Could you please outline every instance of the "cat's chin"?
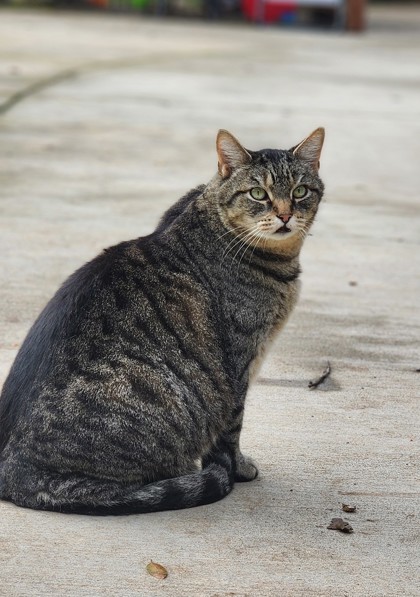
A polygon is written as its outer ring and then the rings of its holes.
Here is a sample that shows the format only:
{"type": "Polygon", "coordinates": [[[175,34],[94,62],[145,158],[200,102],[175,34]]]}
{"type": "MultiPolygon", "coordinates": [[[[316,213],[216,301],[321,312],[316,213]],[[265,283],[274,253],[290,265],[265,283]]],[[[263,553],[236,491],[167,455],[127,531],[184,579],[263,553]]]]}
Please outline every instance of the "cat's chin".
{"type": "Polygon", "coordinates": [[[285,225],[281,227],[274,232],[270,233],[269,236],[272,239],[281,240],[279,239],[289,238],[294,235],[295,235],[297,231],[296,230],[292,230],[285,225]]]}
{"type": "Polygon", "coordinates": [[[274,234],[277,235],[282,235],[287,234],[292,232],[292,230],[285,225],[283,226],[277,230],[276,231],[274,234]]]}

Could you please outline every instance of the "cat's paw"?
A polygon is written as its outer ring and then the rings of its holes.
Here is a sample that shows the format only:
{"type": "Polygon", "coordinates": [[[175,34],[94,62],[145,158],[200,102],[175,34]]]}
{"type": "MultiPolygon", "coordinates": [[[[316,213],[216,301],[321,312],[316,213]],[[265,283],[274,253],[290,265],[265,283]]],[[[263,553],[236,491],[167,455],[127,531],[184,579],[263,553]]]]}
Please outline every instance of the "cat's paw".
{"type": "Polygon", "coordinates": [[[252,459],[241,454],[237,460],[236,463],[235,482],[248,482],[254,480],[258,475],[258,469],[252,459]]]}

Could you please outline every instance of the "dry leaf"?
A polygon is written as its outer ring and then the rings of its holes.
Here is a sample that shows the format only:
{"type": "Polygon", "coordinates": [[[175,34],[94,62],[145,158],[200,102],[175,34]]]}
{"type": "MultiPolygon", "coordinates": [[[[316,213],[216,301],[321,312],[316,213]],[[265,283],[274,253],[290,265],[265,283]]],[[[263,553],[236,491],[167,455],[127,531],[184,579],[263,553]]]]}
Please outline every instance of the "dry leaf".
{"type": "Polygon", "coordinates": [[[347,513],[352,513],[356,512],[356,506],[352,506],[347,504],[342,503],[342,510],[347,513]]]}
{"type": "Polygon", "coordinates": [[[352,533],[353,529],[349,523],[345,521],[341,518],[332,518],[330,525],[326,528],[333,530],[338,530],[344,533],[352,533]]]}
{"type": "Polygon", "coordinates": [[[161,580],[167,578],[168,574],[167,570],[161,565],[157,563],[156,563],[151,560],[149,564],[146,567],[147,572],[153,577],[161,580]]]}

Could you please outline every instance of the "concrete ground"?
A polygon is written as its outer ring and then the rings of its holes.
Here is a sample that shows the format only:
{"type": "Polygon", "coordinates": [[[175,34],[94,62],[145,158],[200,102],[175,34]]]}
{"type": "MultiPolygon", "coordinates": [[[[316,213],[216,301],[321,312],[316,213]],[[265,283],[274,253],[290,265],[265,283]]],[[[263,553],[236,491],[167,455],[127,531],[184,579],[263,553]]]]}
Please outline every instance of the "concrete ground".
{"type": "Polygon", "coordinates": [[[249,394],[242,447],[260,463],[260,479],[237,487],[223,502],[193,510],[116,518],[98,518],[34,512],[0,502],[0,596],[34,596],[249,597],[261,596],[396,597],[420,595],[419,558],[419,461],[420,213],[418,167],[420,152],[420,7],[372,11],[370,32],[359,36],[230,25],[68,13],[0,11],[0,380],[4,380],[18,347],[38,312],[65,277],[105,246],[150,232],[165,208],[196,183],[207,181],[216,169],[214,141],[218,128],[229,128],[248,148],[290,147],[319,125],[326,126],[327,136],[321,171],[328,189],[317,222],[303,252],[303,289],[300,303],[249,394]],[[144,569],[150,558],[166,566],[170,575],[163,582],[148,576],[144,569]],[[345,516],[355,529],[351,536],[326,529],[332,517],[345,516]],[[308,390],[308,382],[320,373],[329,359],[333,376],[317,390],[308,390]],[[356,514],[342,514],[341,502],[357,505],[356,514]]]}

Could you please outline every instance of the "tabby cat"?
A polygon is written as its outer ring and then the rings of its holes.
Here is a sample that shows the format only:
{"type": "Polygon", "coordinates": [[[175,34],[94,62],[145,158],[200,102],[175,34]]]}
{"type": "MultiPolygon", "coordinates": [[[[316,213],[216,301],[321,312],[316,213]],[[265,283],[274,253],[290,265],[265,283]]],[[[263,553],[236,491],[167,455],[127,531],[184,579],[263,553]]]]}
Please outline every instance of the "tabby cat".
{"type": "Polygon", "coordinates": [[[220,130],[217,137],[218,172],[209,184],[196,187],[169,209],[151,235],[113,246],[71,275],[46,306],[27,335],[4,385],[0,401],[0,498],[24,507],[70,513],[101,514],[140,513],[197,506],[219,500],[230,492],[235,481],[250,481],[258,475],[255,463],[240,452],[239,442],[246,392],[268,347],[289,316],[298,298],[299,252],[317,211],[324,189],[317,170],[325,131],[320,127],[292,150],[246,150],[228,131],[220,130]]]}

